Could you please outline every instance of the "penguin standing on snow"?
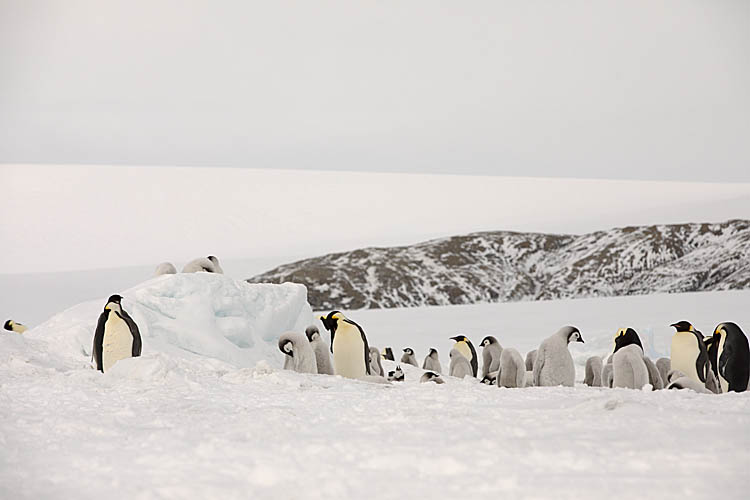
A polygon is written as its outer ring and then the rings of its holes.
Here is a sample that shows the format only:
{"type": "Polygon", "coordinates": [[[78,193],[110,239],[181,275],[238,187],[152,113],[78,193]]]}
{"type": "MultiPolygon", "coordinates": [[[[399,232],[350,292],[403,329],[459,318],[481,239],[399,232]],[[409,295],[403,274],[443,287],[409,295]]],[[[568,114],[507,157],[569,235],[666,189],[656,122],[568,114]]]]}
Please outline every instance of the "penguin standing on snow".
{"type": "Polygon", "coordinates": [[[27,329],[26,325],[21,324],[9,319],[5,322],[4,327],[5,330],[11,331],[19,334],[24,333],[27,329]]]}
{"type": "Polygon", "coordinates": [[[483,378],[487,376],[490,372],[497,372],[500,366],[500,358],[503,348],[494,336],[486,336],[482,341],[480,345],[483,348],[482,353],[483,360],[482,375],[483,378]]]}
{"type": "Polygon", "coordinates": [[[312,348],[315,355],[317,371],[318,374],[323,374],[332,375],[334,374],[329,351],[317,327],[313,325],[306,327],[305,333],[312,348]]]}
{"type": "Polygon", "coordinates": [[[458,335],[450,339],[455,340],[454,349],[457,349],[468,361],[472,370],[472,376],[476,377],[478,372],[478,364],[477,355],[474,346],[468,338],[462,335],[458,335]]]}
{"type": "Polygon", "coordinates": [[[515,388],[521,388],[525,386],[525,381],[526,373],[524,360],[516,349],[510,348],[504,348],[500,358],[500,367],[499,374],[497,378],[497,383],[498,387],[515,388]]]}
{"type": "Polygon", "coordinates": [[[140,356],[142,348],[141,336],[137,325],[122,307],[121,303],[122,297],[116,294],[109,298],[102,313],[100,314],[94,336],[92,354],[97,370],[104,372],[109,370],[115,363],[121,359],[140,356]]]}
{"type": "Polygon", "coordinates": [[[750,373],[750,350],[747,337],[737,324],[730,322],[726,322],[718,325],[714,331],[712,343],[716,345],[717,373],[722,392],[732,391],[737,392],[742,392],[747,390],[750,373]]]}
{"type": "Polygon", "coordinates": [[[584,342],[577,327],[570,326],[564,326],[557,333],[544,340],[537,351],[537,356],[533,368],[533,378],[534,386],[555,386],[560,385],[572,387],[575,381],[575,368],[572,356],[567,347],[572,342],[584,342]]]}
{"type": "Polygon", "coordinates": [[[670,356],[672,369],[681,371],[688,377],[705,385],[710,390],[717,393],[720,389],[716,377],[711,369],[706,346],[703,340],[703,335],[698,331],[688,321],[681,321],[671,325],[676,331],[672,338],[670,356]]]}
{"type": "Polygon", "coordinates": [[[412,365],[418,367],[418,363],[413,350],[414,349],[408,348],[403,349],[403,354],[401,358],[400,363],[404,363],[412,365]]]}
{"type": "Polygon", "coordinates": [[[425,358],[421,369],[433,371],[438,374],[442,374],[442,367],[438,355],[438,351],[434,348],[430,348],[428,355],[425,358]]]}
{"type": "MultiPolygon", "coordinates": [[[[278,344],[279,349],[286,357],[291,358],[288,369],[301,373],[317,373],[317,366],[316,357],[310,342],[306,336],[293,331],[289,331],[282,334],[279,339],[278,344]]],[[[285,363],[285,368],[287,367],[287,363],[285,363]]]]}
{"type": "Polygon", "coordinates": [[[382,366],[380,353],[377,347],[370,347],[370,358],[369,356],[370,364],[370,368],[371,374],[381,376],[385,376],[384,370],[382,366]]]}
{"type": "Polygon", "coordinates": [[[198,258],[187,263],[183,268],[182,272],[186,273],[205,272],[223,274],[223,270],[219,264],[218,258],[212,255],[211,256],[198,258]]]}
{"type": "Polygon", "coordinates": [[[472,376],[472,367],[468,360],[455,346],[449,353],[450,360],[449,375],[454,377],[461,378],[468,376],[472,376]]]}
{"type": "Polygon", "coordinates": [[[631,328],[624,328],[619,330],[615,339],[615,349],[612,357],[613,361],[613,387],[636,389],[640,389],[649,383],[648,371],[644,362],[642,345],[636,332],[631,328]]]}
{"type": "Polygon", "coordinates": [[[592,356],[587,359],[585,367],[585,373],[584,384],[593,387],[601,387],[602,384],[601,375],[603,364],[601,357],[597,356],[592,356]]]}
{"type": "Polygon", "coordinates": [[[371,374],[369,360],[370,352],[368,342],[364,330],[355,322],[347,318],[340,311],[332,311],[326,316],[321,316],[320,319],[325,327],[331,334],[331,351],[333,355],[333,365],[335,374],[354,379],[361,379],[371,374]]]}

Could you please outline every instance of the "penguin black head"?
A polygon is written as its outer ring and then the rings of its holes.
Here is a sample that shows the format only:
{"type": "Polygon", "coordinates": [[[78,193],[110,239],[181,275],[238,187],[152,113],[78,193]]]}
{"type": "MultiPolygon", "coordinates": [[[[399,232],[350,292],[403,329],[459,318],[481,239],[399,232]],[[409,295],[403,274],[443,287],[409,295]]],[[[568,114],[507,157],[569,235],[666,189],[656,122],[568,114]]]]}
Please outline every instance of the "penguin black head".
{"type": "Polygon", "coordinates": [[[493,344],[497,343],[497,339],[493,336],[486,336],[482,341],[480,345],[481,347],[485,347],[491,344],[493,344]]]}
{"type": "Polygon", "coordinates": [[[738,333],[743,334],[743,333],[739,326],[732,322],[725,322],[720,324],[716,327],[712,336],[707,338],[719,337],[722,333],[727,336],[728,331],[733,331],[738,333]]]}
{"type": "Polygon", "coordinates": [[[305,333],[309,341],[311,342],[314,340],[314,336],[317,334],[319,337],[319,330],[316,326],[312,325],[306,328],[305,333]]]}
{"type": "Polygon", "coordinates": [[[217,257],[212,255],[211,255],[207,257],[208,259],[209,260],[215,263],[219,262],[218,261],[217,257]]]}
{"type": "Polygon", "coordinates": [[[675,328],[677,332],[693,332],[696,330],[695,329],[691,323],[687,321],[680,321],[678,322],[670,325],[670,326],[675,328]]]}
{"type": "Polygon", "coordinates": [[[111,304],[115,304],[119,306],[121,306],[121,302],[122,298],[119,294],[115,294],[110,296],[104,309],[106,310],[110,309],[109,305],[111,304]]]}
{"type": "Polygon", "coordinates": [[[278,346],[282,353],[289,356],[293,357],[293,343],[292,341],[287,339],[287,340],[280,339],[278,345],[278,346]]]}
{"type": "Polygon", "coordinates": [[[624,328],[619,330],[615,338],[615,347],[614,352],[616,352],[621,348],[625,347],[632,344],[636,344],[643,349],[643,347],[639,337],[637,333],[634,329],[630,328],[624,328]]]}
{"type": "Polygon", "coordinates": [[[410,348],[405,348],[404,347],[403,352],[408,354],[410,355],[413,355],[414,353],[414,351],[410,348]]]}
{"type": "Polygon", "coordinates": [[[327,330],[332,333],[336,331],[339,319],[344,319],[343,314],[339,311],[335,310],[330,312],[327,316],[320,316],[319,318],[327,330]]]}
{"type": "Polygon", "coordinates": [[[7,330],[12,331],[13,321],[13,320],[8,319],[4,324],[4,329],[7,330]]]}
{"type": "Polygon", "coordinates": [[[568,332],[567,335],[567,342],[569,343],[574,342],[578,342],[585,343],[582,337],[578,328],[571,326],[566,327],[568,332]]]}
{"type": "Polygon", "coordinates": [[[434,353],[435,357],[436,356],[438,355],[438,351],[434,348],[430,348],[429,353],[428,355],[432,357],[434,353]]]}
{"type": "Polygon", "coordinates": [[[494,385],[496,382],[496,378],[491,377],[490,375],[486,375],[481,381],[482,384],[489,385],[494,385]]]}
{"type": "Polygon", "coordinates": [[[456,341],[457,342],[468,342],[468,338],[463,335],[456,335],[458,336],[451,337],[451,339],[456,341]]]}

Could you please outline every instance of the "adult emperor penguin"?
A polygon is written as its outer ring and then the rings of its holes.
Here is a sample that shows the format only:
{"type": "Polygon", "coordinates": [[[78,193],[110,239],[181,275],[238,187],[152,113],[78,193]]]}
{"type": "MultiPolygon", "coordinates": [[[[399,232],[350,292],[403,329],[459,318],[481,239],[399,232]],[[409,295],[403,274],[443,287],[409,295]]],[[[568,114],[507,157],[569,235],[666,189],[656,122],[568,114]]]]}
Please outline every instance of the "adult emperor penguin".
{"type": "Polygon", "coordinates": [[[737,392],[747,391],[750,374],[750,350],[747,337],[737,324],[730,322],[720,323],[715,329],[713,336],[713,342],[717,347],[716,353],[718,378],[722,392],[732,391],[737,392]]]}
{"type": "Polygon", "coordinates": [[[371,374],[369,360],[370,353],[367,339],[364,330],[356,322],[346,318],[341,312],[333,310],[328,315],[319,317],[324,326],[331,334],[331,351],[333,355],[333,365],[335,374],[348,378],[361,379],[371,374]]]}
{"type": "Polygon", "coordinates": [[[138,326],[122,307],[121,303],[122,297],[116,294],[109,297],[104,309],[99,317],[93,341],[92,356],[96,364],[97,370],[104,372],[110,369],[115,363],[121,359],[141,356],[142,342],[138,326]]]}
{"type": "Polygon", "coordinates": [[[593,387],[602,387],[602,382],[601,377],[603,365],[602,358],[598,356],[592,356],[587,359],[585,367],[585,373],[584,384],[593,387]]]}
{"type": "Polygon", "coordinates": [[[278,346],[281,352],[292,359],[288,369],[302,373],[318,373],[315,354],[307,336],[291,331],[282,334],[278,341],[278,346]]]}
{"type": "Polygon", "coordinates": [[[480,345],[483,349],[482,354],[483,361],[482,374],[483,378],[491,372],[494,372],[498,370],[500,366],[500,358],[503,348],[496,338],[493,336],[486,336],[482,341],[480,345]]]}
{"type": "Polygon", "coordinates": [[[166,274],[176,274],[177,270],[173,264],[169,262],[163,262],[156,267],[154,274],[154,276],[158,276],[166,274]]]}
{"type": "Polygon", "coordinates": [[[718,382],[710,366],[707,349],[703,340],[703,335],[698,331],[688,321],[681,321],[671,325],[676,331],[672,338],[670,359],[672,369],[681,371],[687,376],[698,382],[703,383],[710,391],[719,392],[718,382]]]}
{"type": "Polygon", "coordinates": [[[528,352],[525,359],[526,370],[529,371],[533,371],[533,366],[536,359],[537,351],[536,349],[533,350],[528,352]]]}
{"type": "Polygon", "coordinates": [[[521,388],[525,386],[525,381],[526,373],[524,360],[516,349],[512,348],[504,348],[500,358],[500,370],[497,379],[497,383],[498,387],[515,388],[521,388]]]}
{"type": "Polygon", "coordinates": [[[387,360],[394,361],[395,361],[395,359],[392,348],[390,347],[386,347],[383,352],[383,358],[387,360]]]}
{"type": "Polygon", "coordinates": [[[434,348],[430,348],[429,352],[425,358],[421,369],[432,371],[442,375],[442,366],[439,360],[438,351],[434,348]]]}
{"type": "Polygon", "coordinates": [[[473,368],[468,360],[455,346],[450,352],[449,356],[450,358],[449,375],[459,378],[463,378],[467,376],[472,376],[472,372],[473,368]]]}
{"type": "Polygon", "coordinates": [[[305,333],[312,348],[315,356],[316,361],[317,373],[322,374],[332,375],[334,374],[330,356],[330,352],[317,327],[313,325],[306,327],[305,333]]]}
{"type": "Polygon", "coordinates": [[[477,355],[474,347],[470,340],[463,335],[459,335],[450,338],[456,342],[453,348],[456,349],[468,360],[472,370],[472,376],[477,377],[478,365],[477,355]]]}
{"type": "Polygon", "coordinates": [[[430,371],[426,371],[420,378],[420,383],[433,382],[437,384],[445,384],[444,380],[441,378],[439,374],[430,371]]]}
{"type": "Polygon", "coordinates": [[[649,377],[648,370],[644,361],[642,345],[636,332],[631,328],[622,328],[617,333],[615,340],[615,349],[612,357],[613,361],[613,387],[617,388],[642,389],[645,385],[649,383],[649,377]]]}
{"type": "Polygon", "coordinates": [[[21,324],[9,319],[4,323],[4,329],[10,331],[17,333],[24,333],[27,329],[26,325],[21,324]]]}
{"type": "Polygon", "coordinates": [[[377,347],[369,347],[370,354],[369,358],[371,374],[381,376],[385,376],[384,370],[382,366],[380,353],[377,347]]]}
{"type": "Polygon", "coordinates": [[[183,268],[182,272],[184,273],[205,272],[223,274],[223,270],[219,264],[218,258],[212,255],[211,256],[198,258],[187,263],[183,268]]]}
{"type": "Polygon", "coordinates": [[[414,353],[413,349],[409,348],[403,348],[403,354],[401,358],[400,363],[404,363],[412,365],[418,367],[418,363],[414,353]]]}
{"type": "Polygon", "coordinates": [[[578,329],[573,326],[564,326],[553,335],[543,341],[537,351],[537,356],[533,368],[533,381],[535,386],[555,386],[560,385],[573,387],[575,380],[575,369],[573,359],[568,349],[568,344],[572,342],[584,342],[578,329]]]}

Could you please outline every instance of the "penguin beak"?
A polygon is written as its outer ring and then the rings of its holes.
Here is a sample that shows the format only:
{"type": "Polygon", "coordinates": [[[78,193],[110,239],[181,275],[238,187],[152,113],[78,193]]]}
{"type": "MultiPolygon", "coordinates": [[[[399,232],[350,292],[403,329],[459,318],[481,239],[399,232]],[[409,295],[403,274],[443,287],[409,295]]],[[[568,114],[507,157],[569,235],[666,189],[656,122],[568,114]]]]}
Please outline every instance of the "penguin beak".
{"type": "Polygon", "coordinates": [[[578,340],[578,342],[585,343],[583,339],[581,338],[583,337],[579,337],[578,340]]]}

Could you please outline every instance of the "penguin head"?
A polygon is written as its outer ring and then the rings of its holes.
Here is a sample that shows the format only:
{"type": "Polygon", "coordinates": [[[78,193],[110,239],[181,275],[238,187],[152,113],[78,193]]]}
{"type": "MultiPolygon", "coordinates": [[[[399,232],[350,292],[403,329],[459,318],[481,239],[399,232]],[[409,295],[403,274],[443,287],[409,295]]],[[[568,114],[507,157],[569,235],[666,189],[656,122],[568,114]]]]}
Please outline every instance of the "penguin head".
{"type": "Polygon", "coordinates": [[[316,326],[312,325],[306,328],[305,333],[309,341],[311,342],[315,340],[320,337],[319,330],[316,326]]]}
{"type": "Polygon", "coordinates": [[[9,319],[4,324],[4,329],[10,331],[12,331],[14,321],[9,319]]]}
{"type": "Polygon", "coordinates": [[[319,318],[323,324],[323,326],[330,332],[334,334],[338,326],[338,321],[346,318],[340,311],[335,310],[330,312],[327,316],[320,316],[319,318]]]}
{"type": "Polygon", "coordinates": [[[615,338],[615,347],[614,352],[616,352],[621,348],[625,347],[632,344],[636,344],[643,349],[643,347],[639,337],[637,333],[634,329],[630,328],[621,328],[618,332],[615,338]]]}
{"type": "Polygon", "coordinates": [[[691,323],[687,321],[680,321],[678,322],[670,325],[670,326],[675,328],[677,332],[693,332],[696,330],[695,329],[691,323]]]}
{"type": "Polygon", "coordinates": [[[497,343],[497,339],[493,336],[486,336],[482,341],[480,345],[482,346],[480,347],[486,347],[490,345],[490,344],[494,344],[497,343]]]}
{"type": "Polygon", "coordinates": [[[293,343],[291,340],[285,339],[280,339],[278,345],[278,346],[282,353],[289,356],[293,357],[293,343]]]}
{"type": "Polygon", "coordinates": [[[121,310],[121,302],[122,298],[119,294],[115,294],[110,296],[104,309],[107,310],[121,310]]]}
{"type": "Polygon", "coordinates": [[[720,323],[715,329],[712,337],[708,337],[704,340],[713,339],[713,337],[718,337],[722,335],[722,334],[726,336],[728,328],[739,328],[733,323],[720,323]]]}
{"type": "Polygon", "coordinates": [[[207,257],[208,259],[209,260],[215,264],[219,265],[218,264],[218,258],[215,256],[211,255],[207,257]]]}
{"type": "Polygon", "coordinates": [[[404,347],[403,352],[410,355],[414,355],[414,351],[410,348],[405,348],[404,347]]]}
{"type": "Polygon", "coordinates": [[[434,348],[430,348],[428,356],[432,357],[437,358],[438,355],[438,351],[434,348]]]}
{"type": "Polygon", "coordinates": [[[585,343],[581,336],[580,332],[577,327],[571,326],[565,326],[561,331],[565,333],[567,337],[567,343],[569,344],[572,342],[578,342],[585,343]]]}
{"type": "Polygon", "coordinates": [[[489,385],[494,385],[496,381],[496,379],[493,379],[490,375],[486,375],[481,381],[482,384],[489,385]]]}
{"type": "Polygon", "coordinates": [[[458,336],[451,337],[451,339],[456,341],[457,342],[468,342],[468,338],[463,335],[456,335],[458,336]]]}

